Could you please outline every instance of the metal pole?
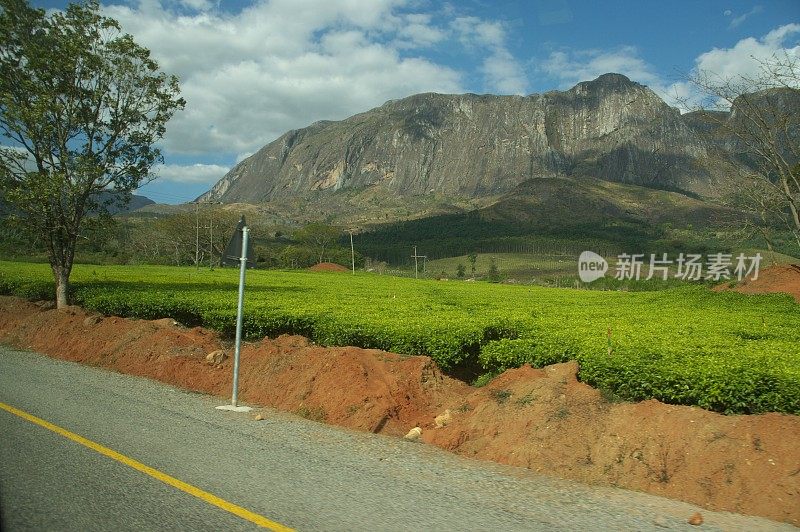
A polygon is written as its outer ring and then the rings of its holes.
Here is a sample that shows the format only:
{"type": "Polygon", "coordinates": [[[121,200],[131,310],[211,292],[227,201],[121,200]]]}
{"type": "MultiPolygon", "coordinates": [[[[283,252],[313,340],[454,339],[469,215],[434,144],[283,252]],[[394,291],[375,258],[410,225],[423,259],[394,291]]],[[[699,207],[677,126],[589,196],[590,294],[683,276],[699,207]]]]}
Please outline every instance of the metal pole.
{"type": "Polygon", "coordinates": [[[354,251],[353,238],[353,234],[351,230],[350,233],[351,252],[352,270],[353,276],[355,273],[355,266],[354,251]]]}
{"type": "Polygon", "coordinates": [[[417,248],[418,247],[414,246],[414,250],[415,270],[415,278],[418,278],[418,263],[417,248]]]}
{"type": "Polygon", "coordinates": [[[240,356],[241,337],[243,316],[243,307],[245,280],[245,275],[247,263],[248,235],[248,229],[246,225],[242,229],[242,255],[240,259],[240,273],[237,314],[234,360],[233,379],[232,406],[237,408],[238,396],[238,380],[240,356]]]}
{"type": "Polygon", "coordinates": [[[195,202],[196,206],[196,253],[195,257],[196,267],[199,270],[200,265],[199,260],[199,206],[199,202],[195,202]]]}

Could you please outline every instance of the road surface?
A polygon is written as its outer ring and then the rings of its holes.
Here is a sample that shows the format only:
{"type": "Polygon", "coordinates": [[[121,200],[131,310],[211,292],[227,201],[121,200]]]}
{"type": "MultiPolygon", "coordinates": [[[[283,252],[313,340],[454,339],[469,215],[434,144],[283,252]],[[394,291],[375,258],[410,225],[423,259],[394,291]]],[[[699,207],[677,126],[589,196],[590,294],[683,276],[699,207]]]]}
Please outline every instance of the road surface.
{"type": "MultiPolygon", "coordinates": [[[[3,530],[253,530],[262,525],[307,530],[665,530],[698,530],[686,522],[698,507],[637,492],[587,486],[537,475],[528,471],[458,457],[429,446],[335,428],[267,409],[265,421],[255,421],[250,415],[215,410],[224,400],[179,390],[156,382],[0,347],[0,502],[3,530]]],[[[703,530],[757,530],[794,529],[763,519],[701,510],[706,520],[703,530]]]]}

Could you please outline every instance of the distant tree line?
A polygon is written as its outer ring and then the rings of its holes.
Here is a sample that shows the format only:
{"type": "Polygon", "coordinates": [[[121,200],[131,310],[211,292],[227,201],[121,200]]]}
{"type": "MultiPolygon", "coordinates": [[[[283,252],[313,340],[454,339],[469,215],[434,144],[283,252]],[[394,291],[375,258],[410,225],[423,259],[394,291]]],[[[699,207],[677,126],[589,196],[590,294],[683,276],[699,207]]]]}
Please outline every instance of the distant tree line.
{"type": "MultiPolygon", "coordinates": [[[[212,205],[201,205],[198,208],[168,215],[132,215],[112,218],[95,216],[87,218],[79,235],[75,257],[80,262],[119,264],[157,264],[183,266],[219,267],[222,254],[236,227],[240,214],[212,205]]],[[[277,228],[266,223],[257,216],[248,216],[247,221],[254,244],[256,267],[271,268],[306,268],[321,262],[331,262],[351,267],[349,240],[344,245],[341,229],[323,224],[312,224],[299,228],[277,228]]],[[[0,219],[0,255],[11,259],[44,260],[46,256],[45,242],[38,234],[6,219],[0,219]]],[[[356,267],[362,268],[365,262],[361,253],[355,252],[356,267]]]]}

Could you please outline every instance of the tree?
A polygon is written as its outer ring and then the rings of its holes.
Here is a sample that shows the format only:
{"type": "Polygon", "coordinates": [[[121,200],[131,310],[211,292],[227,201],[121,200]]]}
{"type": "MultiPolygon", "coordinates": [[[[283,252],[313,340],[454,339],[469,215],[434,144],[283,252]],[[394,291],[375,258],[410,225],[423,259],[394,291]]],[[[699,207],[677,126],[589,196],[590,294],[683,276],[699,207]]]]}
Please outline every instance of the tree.
{"type": "Polygon", "coordinates": [[[461,279],[465,278],[465,267],[463,263],[458,263],[457,268],[457,277],[461,279]]]}
{"type": "Polygon", "coordinates": [[[111,203],[126,204],[134,190],[147,180],[152,166],[163,160],[160,150],[152,145],[165,134],[165,123],[186,104],[180,96],[177,78],[162,73],[148,50],[137,44],[130,35],[123,34],[116,20],[101,16],[98,0],[70,4],[65,11],[45,14],[44,10],[31,8],[25,0],[0,0],[0,131],[10,145],[0,147],[0,192],[21,220],[43,237],[55,282],[58,308],[66,306],[76,243],[87,213],[105,212],[111,203]]]}
{"type": "Polygon", "coordinates": [[[745,168],[738,182],[729,184],[730,192],[727,196],[730,205],[744,212],[749,217],[745,224],[764,237],[771,248],[769,229],[778,224],[785,226],[793,235],[800,250],[800,174],[797,165],[800,160],[800,57],[784,52],[763,60],[757,60],[758,66],[756,74],[723,77],[707,71],[696,71],[688,80],[702,95],[701,104],[685,105],[698,112],[708,125],[705,129],[707,136],[714,142],[733,152],[739,163],[738,168],[745,168]]]}
{"type": "Polygon", "coordinates": [[[468,255],[468,259],[470,263],[472,276],[474,277],[476,272],[476,268],[477,254],[473,252],[468,255]]]}
{"type": "Polygon", "coordinates": [[[494,257],[492,257],[490,263],[489,271],[487,277],[490,282],[496,283],[500,281],[500,272],[494,257]]]}
{"type": "Polygon", "coordinates": [[[318,257],[318,263],[323,262],[325,251],[331,246],[336,243],[342,232],[338,228],[318,223],[312,223],[294,232],[294,238],[298,241],[313,249],[318,257]]]}

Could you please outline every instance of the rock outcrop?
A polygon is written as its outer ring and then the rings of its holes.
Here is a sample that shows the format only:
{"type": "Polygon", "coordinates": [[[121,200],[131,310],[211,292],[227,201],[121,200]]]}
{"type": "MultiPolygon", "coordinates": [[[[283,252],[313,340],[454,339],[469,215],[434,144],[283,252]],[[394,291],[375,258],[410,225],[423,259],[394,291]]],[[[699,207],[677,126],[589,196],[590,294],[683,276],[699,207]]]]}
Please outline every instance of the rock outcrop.
{"type": "Polygon", "coordinates": [[[701,133],[709,127],[695,116],[683,116],[646,87],[618,74],[605,74],[594,80],[580,83],[568,90],[520,96],[417,94],[337,122],[324,121],[288,132],[230,170],[202,199],[219,201],[254,203],[300,197],[317,197],[344,189],[363,190],[373,186],[395,195],[422,195],[434,193],[471,198],[507,193],[526,180],[539,177],[583,177],[714,196],[714,177],[724,179],[731,160],[718,143],[709,144],[701,133]]]}

